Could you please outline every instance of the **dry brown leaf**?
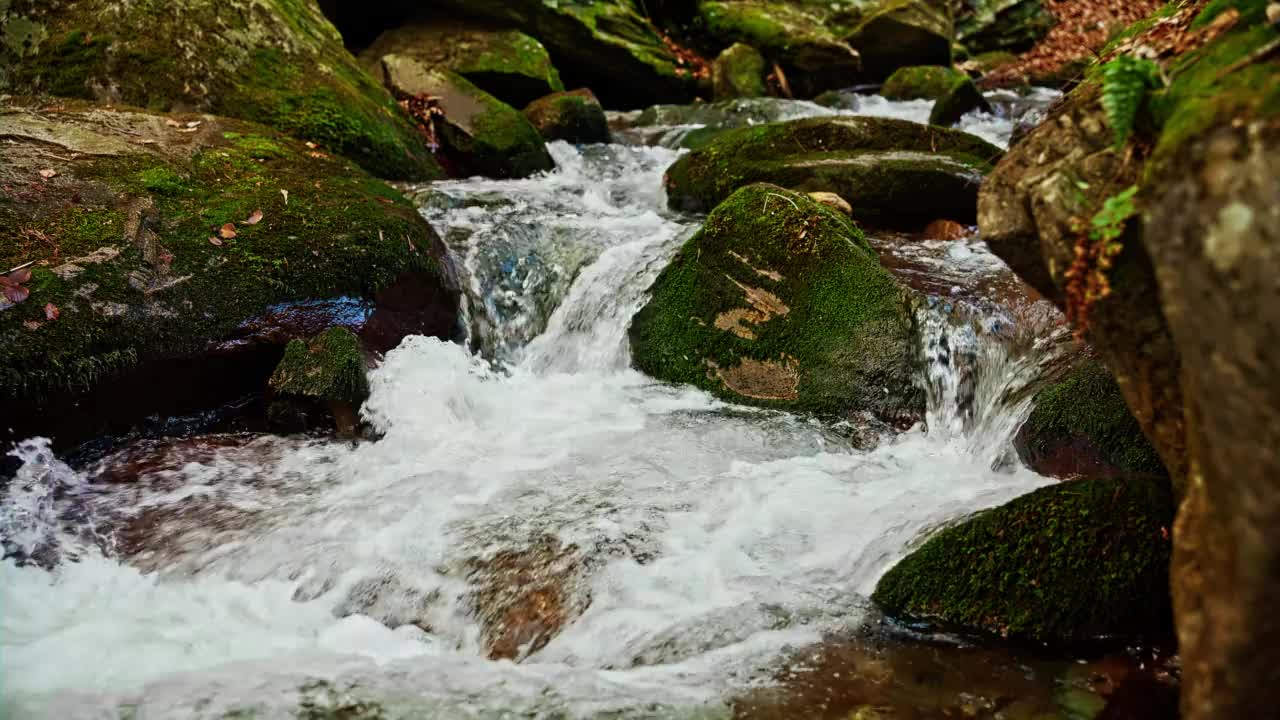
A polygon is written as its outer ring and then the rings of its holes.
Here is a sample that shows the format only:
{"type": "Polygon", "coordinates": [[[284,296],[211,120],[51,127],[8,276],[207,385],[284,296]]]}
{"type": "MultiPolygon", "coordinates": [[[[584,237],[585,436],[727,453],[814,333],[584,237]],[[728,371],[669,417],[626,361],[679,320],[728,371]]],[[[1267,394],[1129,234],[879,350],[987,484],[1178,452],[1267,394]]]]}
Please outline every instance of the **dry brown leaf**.
{"type": "Polygon", "coordinates": [[[223,240],[216,236],[210,236],[208,239],[209,243],[215,246],[223,246],[223,240]]]}
{"type": "Polygon", "coordinates": [[[7,277],[9,281],[15,284],[22,284],[28,282],[32,276],[32,271],[27,268],[22,268],[9,273],[7,277]]]}
{"type": "Polygon", "coordinates": [[[47,320],[52,321],[57,320],[60,316],[60,309],[54,303],[47,303],[44,307],[45,316],[47,320]]]}
{"type": "Polygon", "coordinates": [[[23,323],[23,326],[27,329],[33,331],[38,330],[43,324],[37,321],[31,320],[23,323]]]}
{"type": "Polygon", "coordinates": [[[309,141],[308,141],[304,143],[307,148],[313,150],[317,148],[318,147],[316,143],[309,141]]]}
{"type": "Polygon", "coordinates": [[[39,172],[40,177],[46,180],[48,180],[58,176],[59,173],[53,169],[41,169],[39,172]]]}
{"type": "Polygon", "coordinates": [[[166,119],[166,125],[170,127],[177,128],[182,126],[181,122],[171,119],[166,119]]]}
{"type": "Polygon", "coordinates": [[[264,215],[261,209],[255,209],[243,223],[249,225],[255,225],[262,221],[264,215]]]}
{"type": "Polygon", "coordinates": [[[237,232],[235,224],[230,222],[223,225],[218,232],[219,236],[223,239],[233,239],[237,237],[237,232]]]}
{"type": "Polygon", "coordinates": [[[7,300],[15,304],[23,302],[29,297],[30,293],[29,289],[20,285],[1,285],[0,291],[7,300]]]}

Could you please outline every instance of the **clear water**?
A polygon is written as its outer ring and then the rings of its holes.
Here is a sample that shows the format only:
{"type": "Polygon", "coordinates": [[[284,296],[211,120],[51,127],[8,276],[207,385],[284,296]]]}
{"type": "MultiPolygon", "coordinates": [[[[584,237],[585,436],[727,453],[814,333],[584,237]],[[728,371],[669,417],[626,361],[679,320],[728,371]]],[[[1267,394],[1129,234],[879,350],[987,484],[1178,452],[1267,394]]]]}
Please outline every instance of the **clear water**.
{"type": "MultiPolygon", "coordinates": [[[[997,302],[935,296],[921,303],[929,373],[930,423],[858,451],[844,428],[789,414],[731,406],[695,390],[660,384],[629,369],[625,327],[651,281],[698,221],[667,212],[659,179],[677,153],[661,148],[555,145],[556,172],[524,181],[465,180],[418,189],[415,196],[464,266],[468,347],[410,337],[375,370],[365,416],[383,434],[376,443],[233,436],[147,445],[77,472],[34,439],[15,451],[24,463],[0,505],[0,536],[10,557],[0,563],[0,714],[13,718],[430,717],[727,717],[730,697],[767,680],[780,657],[862,621],[874,582],[928,530],[1047,483],[1008,458],[1009,438],[1028,409],[1024,391],[1051,352],[1002,326],[1028,316],[997,302]],[[485,619],[503,611],[485,588],[544,582],[553,585],[564,626],[516,649],[515,660],[488,660],[485,619]],[[505,580],[499,568],[512,557],[531,558],[529,571],[505,580]]],[[[971,239],[947,249],[920,249],[912,267],[925,275],[931,262],[971,287],[1008,271],[971,239]],[[953,251],[970,258],[969,271],[944,260],[953,251]]]]}

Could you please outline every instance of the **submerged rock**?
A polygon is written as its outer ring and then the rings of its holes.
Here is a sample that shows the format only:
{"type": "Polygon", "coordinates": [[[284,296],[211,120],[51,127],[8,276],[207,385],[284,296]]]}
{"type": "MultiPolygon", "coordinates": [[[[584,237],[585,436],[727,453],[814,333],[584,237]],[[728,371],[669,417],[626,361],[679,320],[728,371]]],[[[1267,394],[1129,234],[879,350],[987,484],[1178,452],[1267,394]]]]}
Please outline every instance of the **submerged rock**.
{"type": "Polygon", "coordinates": [[[720,54],[712,65],[714,100],[726,100],[761,97],[767,94],[764,80],[766,72],[764,57],[752,46],[742,43],[735,43],[720,54]]]}
{"type": "Polygon", "coordinates": [[[212,408],[245,393],[260,392],[290,334],[287,322],[255,323],[289,301],[350,297],[361,316],[353,325],[374,324],[363,314],[384,315],[377,298],[408,293],[419,299],[412,313],[393,306],[381,322],[385,330],[452,336],[458,299],[443,271],[438,237],[399,193],[346,162],[308,148],[259,125],[205,115],[165,115],[69,106],[58,109],[12,106],[0,111],[0,181],[10,190],[0,201],[0,221],[19,240],[0,247],[0,266],[7,268],[32,261],[29,298],[20,304],[0,301],[0,401],[29,409],[5,424],[18,437],[53,434],[61,441],[116,431],[153,412],[171,416],[212,408]],[[192,381],[199,377],[218,377],[217,384],[192,381]]]}
{"type": "Polygon", "coordinates": [[[483,175],[498,178],[520,178],[554,168],[554,162],[537,130],[518,112],[451,71],[432,68],[414,58],[389,54],[382,58],[383,78],[387,85],[403,96],[434,98],[444,117],[438,124],[443,153],[459,175],[483,175]]]}
{"type": "Polygon", "coordinates": [[[570,86],[590,87],[612,108],[637,108],[664,102],[685,102],[693,98],[696,87],[695,71],[668,46],[638,4],[628,0],[561,0],[557,2],[542,0],[437,0],[431,4],[433,10],[452,10],[465,15],[514,27],[538,39],[550,52],[570,86]]]}
{"type": "Polygon", "coordinates": [[[971,222],[979,185],[1002,151],[983,140],[957,131],[886,118],[839,117],[806,119],[727,131],[677,161],[667,172],[666,182],[671,206],[688,211],[707,211],[740,187],[755,182],[770,182],[802,192],[835,192],[851,203],[855,219],[872,223],[922,226],[940,216],[971,222]]]}
{"type": "Polygon", "coordinates": [[[308,407],[323,407],[341,435],[353,435],[358,421],[358,408],[369,395],[366,364],[359,340],[348,328],[334,327],[308,340],[294,339],[286,346],[284,356],[271,376],[270,387],[279,396],[272,408],[273,416],[287,415],[291,419],[302,419],[303,431],[315,426],[314,422],[306,417],[308,407]]]}
{"type": "Polygon", "coordinates": [[[1012,268],[1087,321],[1086,334],[1115,373],[1128,404],[1163,459],[1183,499],[1175,530],[1172,587],[1184,668],[1182,714],[1189,720],[1264,716],[1280,701],[1273,670],[1280,665],[1280,627],[1275,620],[1274,599],[1280,592],[1280,551],[1273,534],[1280,521],[1280,492],[1274,479],[1280,471],[1280,397],[1268,379],[1280,369],[1276,284],[1280,220],[1275,199],[1280,193],[1280,133],[1276,132],[1280,95],[1280,62],[1274,54],[1275,35],[1262,0],[1231,0],[1203,5],[1165,6],[1158,21],[1141,23],[1120,34],[1104,62],[1125,51],[1156,59],[1169,84],[1156,92],[1140,91],[1132,139],[1121,145],[1102,105],[1099,70],[1094,68],[1043,125],[1017,145],[992,176],[979,201],[983,235],[1012,268]],[[1127,188],[1135,188],[1133,213],[1113,211],[1103,222],[1117,231],[1108,269],[1087,261],[1093,242],[1072,228],[1071,217],[1088,222],[1127,188]],[[1079,247],[1085,258],[1071,277],[1107,281],[1109,295],[1087,303],[1068,275],[1079,247]]]}
{"type": "Polygon", "coordinates": [[[1109,371],[1095,360],[1084,359],[1061,380],[1038,393],[1035,399],[1035,408],[1016,436],[1015,446],[1023,462],[1039,474],[1057,477],[1125,477],[1139,475],[1164,477],[1166,472],[1159,458],[1130,412],[1117,384],[1109,371]]]}
{"type": "Polygon", "coordinates": [[[524,115],[544,139],[550,141],[561,140],[573,143],[608,143],[611,139],[607,116],[595,95],[589,89],[580,89],[570,92],[558,93],[541,98],[528,105],[523,111],[524,115]]]}
{"type": "Polygon", "coordinates": [[[708,217],[701,231],[690,239],[650,288],[651,300],[633,319],[629,330],[635,367],[659,379],[692,384],[734,401],[840,416],[869,411],[884,419],[901,420],[920,416],[924,396],[915,383],[917,359],[913,319],[907,294],[881,265],[857,228],[844,215],[801,194],[768,184],[754,184],[737,191],[708,217]]]}
{"type": "Polygon", "coordinates": [[[516,107],[521,107],[545,95],[563,91],[565,87],[545,48],[534,38],[515,30],[496,30],[455,21],[418,21],[389,30],[381,35],[359,56],[376,76],[380,71],[381,59],[387,55],[410,57],[429,67],[453,71],[503,102],[516,107]]]}
{"type": "Polygon", "coordinates": [[[932,621],[946,626],[1059,645],[1106,639],[1119,645],[1135,639],[1164,639],[1172,632],[1169,587],[1170,529],[1175,508],[1167,482],[1161,479],[1079,480],[1048,486],[938,532],[881,578],[872,599],[894,617],[932,621]]]}
{"type": "Polygon", "coordinates": [[[141,106],[154,110],[201,111],[263,123],[300,139],[318,143],[327,150],[349,156],[374,174],[394,179],[427,180],[444,176],[410,118],[343,47],[342,39],[314,3],[285,0],[244,0],[153,3],[121,3],[108,0],[47,1],[14,0],[0,16],[4,36],[19,32],[25,41],[0,43],[0,92],[40,93],[141,106]]]}

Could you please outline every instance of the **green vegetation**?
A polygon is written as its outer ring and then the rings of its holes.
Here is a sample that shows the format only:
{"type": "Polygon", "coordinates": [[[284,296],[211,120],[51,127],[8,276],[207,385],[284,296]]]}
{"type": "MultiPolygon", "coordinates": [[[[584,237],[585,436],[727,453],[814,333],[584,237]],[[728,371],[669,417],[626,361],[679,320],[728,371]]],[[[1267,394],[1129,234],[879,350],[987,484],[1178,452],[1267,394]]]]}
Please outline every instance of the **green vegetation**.
{"type": "Polygon", "coordinates": [[[880,581],[872,598],[890,614],[1051,644],[1082,642],[1098,638],[1167,637],[1172,631],[1169,593],[1170,529],[1175,509],[1167,480],[1161,479],[1083,480],[1051,485],[938,532],[885,575],[880,581]]]}
{"type": "Polygon", "coordinates": [[[1117,148],[1123,146],[1129,138],[1148,90],[1160,86],[1160,67],[1150,60],[1122,55],[1102,66],[1103,89],[1102,103],[1114,135],[1117,148]]]}
{"type": "Polygon", "coordinates": [[[307,341],[295,339],[288,344],[283,357],[271,377],[270,385],[277,393],[321,400],[347,402],[359,405],[369,394],[364,357],[361,352],[360,341],[348,328],[334,327],[307,341]]]}

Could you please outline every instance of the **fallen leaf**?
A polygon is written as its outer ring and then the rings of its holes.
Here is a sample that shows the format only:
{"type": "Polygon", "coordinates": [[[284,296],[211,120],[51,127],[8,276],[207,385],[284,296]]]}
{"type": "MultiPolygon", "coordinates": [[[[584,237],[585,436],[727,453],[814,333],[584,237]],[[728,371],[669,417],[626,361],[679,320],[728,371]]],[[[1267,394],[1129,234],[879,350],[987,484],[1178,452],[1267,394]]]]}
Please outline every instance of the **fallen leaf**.
{"type": "Polygon", "coordinates": [[[23,268],[10,273],[7,277],[12,283],[21,284],[28,282],[32,276],[31,269],[23,268]]]}
{"type": "Polygon", "coordinates": [[[59,174],[56,170],[50,169],[43,169],[39,171],[39,175],[44,179],[47,180],[51,179],[55,177],[59,174]]]}
{"type": "Polygon", "coordinates": [[[173,253],[166,250],[159,255],[159,259],[162,263],[166,265],[171,264],[175,257],[173,253]]]}
{"type": "Polygon", "coordinates": [[[47,320],[52,321],[57,320],[60,316],[60,309],[54,303],[47,303],[44,307],[45,316],[47,320]]]}
{"type": "Polygon", "coordinates": [[[4,297],[11,302],[16,304],[24,301],[29,297],[30,293],[29,289],[20,285],[4,285],[1,286],[4,297]]]}
{"type": "Polygon", "coordinates": [[[255,225],[262,221],[264,215],[261,209],[255,209],[243,223],[249,225],[255,225]]]}
{"type": "Polygon", "coordinates": [[[284,203],[287,207],[289,200],[289,194],[288,190],[281,189],[280,192],[283,195],[284,203]]]}
{"type": "Polygon", "coordinates": [[[314,142],[308,141],[304,143],[305,145],[308,149],[313,149],[313,150],[318,147],[314,142]]]}
{"type": "Polygon", "coordinates": [[[42,325],[42,323],[35,321],[27,321],[22,324],[27,329],[33,331],[38,330],[42,325]]]}
{"type": "Polygon", "coordinates": [[[223,241],[219,237],[215,236],[210,236],[208,239],[209,243],[216,246],[223,246],[223,241]]]}
{"type": "Polygon", "coordinates": [[[328,154],[315,150],[308,152],[308,155],[313,158],[320,159],[324,159],[328,158],[328,154]]]}
{"type": "Polygon", "coordinates": [[[182,126],[181,122],[171,119],[166,119],[166,126],[177,128],[182,126]]]}
{"type": "Polygon", "coordinates": [[[233,239],[237,237],[236,227],[234,223],[226,223],[218,231],[219,236],[224,239],[233,239]]]}
{"type": "Polygon", "coordinates": [[[201,119],[196,121],[191,121],[186,123],[186,128],[198,128],[203,122],[201,119]]]}

